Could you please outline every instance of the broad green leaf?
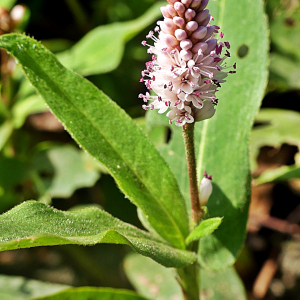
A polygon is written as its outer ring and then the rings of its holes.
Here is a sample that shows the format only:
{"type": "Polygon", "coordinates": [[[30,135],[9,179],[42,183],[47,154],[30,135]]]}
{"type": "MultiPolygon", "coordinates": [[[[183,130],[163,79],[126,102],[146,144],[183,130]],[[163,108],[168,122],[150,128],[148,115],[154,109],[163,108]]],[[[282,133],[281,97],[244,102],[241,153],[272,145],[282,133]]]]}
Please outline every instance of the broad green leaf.
{"type": "Polygon", "coordinates": [[[69,288],[68,286],[57,284],[43,282],[22,277],[0,275],[0,300],[27,300],[33,297],[39,297],[49,295],[60,291],[69,288]]]}
{"type": "Polygon", "coordinates": [[[279,84],[279,87],[293,89],[300,89],[300,59],[299,62],[290,59],[282,55],[275,53],[271,54],[270,67],[270,79],[271,83],[279,84]]]}
{"type": "Polygon", "coordinates": [[[217,109],[216,116],[199,124],[198,148],[198,179],[203,174],[204,170],[213,175],[214,191],[208,202],[207,206],[209,213],[209,217],[224,216],[224,220],[218,229],[213,234],[203,238],[200,243],[200,261],[203,266],[214,269],[223,269],[227,266],[233,264],[243,244],[246,233],[246,228],[250,195],[249,155],[248,148],[249,134],[257,111],[263,98],[267,80],[268,54],[268,37],[267,20],[264,13],[264,8],[262,0],[246,1],[225,0],[214,2],[210,1],[211,11],[215,18],[215,23],[219,25],[225,34],[225,39],[230,41],[232,58],[228,63],[237,62],[237,74],[230,76],[218,93],[219,103],[217,109]],[[248,54],[244,57],[240,57],[236,54],[243,45],[248,46],[248,54]],[[236,24],[240,23],[242,19],[243,26],[237,29],[236,24]]]}
{"type": "Polygon", "coordinates": [[[220,225],[222,221],[222,218],[213,218],[202,221],[191,233],[190,233],[186,240],[186,244],[190,244],[193,240],[194,241],[198,240],[214,232],[220,225]]]}
{"type": "Polygon", "coordinates": [[[43,112],[47,110],[48,108],[45,102],[39,95],[35,94],[30,96],[29,97],[17,102],[13,107],[12,111],[13,117],[13,121],[15,128],[19,128],[23,125],[26,120],[26,119],[30,114],[43,112]]]}
{"type": "Polygon", "coordinates": [[[108,288],[84,287],[82,288],[75,288],[63,291],[56,294],[44,297],[34,298],[28,300],[71,300],[69,299],[76,300],[147,300],[147,298],[142,297],[131,291],[124,290],[120,290],[108,288]]]}
{"type": "Polygon", "coordinates": [[[86,159],[86,157],[83,152],[70,145],[66,145],[64,146],[57,146],[38,152],[33,159],[32,166],[35,171],[39,174],[43,174],[39,178],[43,185],[43,193],[48,194],[52,197],[67,198],[71,196],[76,189],[93,186],[99,178],[101,176],[86,159]]]}
{"type": "Polygon", "coordinates": [[[252,169],[256,169],[256,159],[259,153],[260,148],[264,146],[270,146],[278,148],[284,143],[291,145],[295,145],[300,147],[300,130],[295,130],[300,127],[300,113],[295,111],[286,110],[280,109],[266,108],[262,109],[256,117],[256,121],[263,124],[254,128],[251,133],[250,146],[250,151],[252,159],[251,166],[252,164],[252,169]]]}
{"type": "Polygon", "coordinates": [[[123,193],[136,205],[140,208],[147,217],[149,222],[157,232],[174,246],[185,249],[185,239],[188,234],[188,220],[185,206],[176,181],[170,169],[154,147],[130,117],[104,94],[100,91],[90,82],[62,66],[54,56],[38,42],[26,36],[14,34],[0,36],[0,46],[11,52],[18,60],[22,66],[27,77],[44,99],[54,113],[60,120],[73,137],[83,148],[104,165],[115,179],[123,193]]]}
{"type": "MultiPolygon", "coordinates": [[[[175,277],[175,270],[165,268],[145,257],[139,256],[135,254],[127,256],[124,263],[125,272],[129,280],[138,292],[138,293],[151,299],[168,300],[183,300],[181,289],[175,277]]],[[[203,270],[200,271],[200,277],[201,299],[206,300],[245,300],[247,299],[244,287],[238,275],[233,267],[231,267],[222,272],[216,273],[211,271],[203,270]]]]}
{"type": "Polygon", "coordinates": [[[0,7],[8,9],[11,9],[14,5],[16,1],[17,0],[0,0],[0,7]]]}
{"type": "MultiPolygon", "coordinates": [[[[198,180],[202,179],[204,170],[213,175],[213,192],[207,204],[209,218],[224,216],[224,220],[218,229],[213,234],[203,238],[200,243],[200,262],[205,268],[216,269],[223,269],[233,264],[243,244],[246,233],[246,228],[250,191],[250,182],[248,148],[249,133],[253,123],[254,117],[260,105],[266,85],[267,79],[268,49],[267,23],[264,13],[262,0],[247,1],[223,0],[221,1],[210,1],[209,6],[217,24],[225,34],[224,40],[230,41],[232,58],[228,59],[227,64],[237,63],[237,73],[229,76],[218,93],[219,103],[216,109],[216,115],[210,119],[195,124],[195,140],[198,180]],[[248,48],[248,54],[242,58],[237,55],[239,48],[244,45],[248,48]],[[241,24],[242,19],[243,26],[237,28],[237,24],[241,24]]],[[[185,198],[187,206],[190,210],[189,189],[184,147],[181,129],[171,125],[172,134],[170,142],[165,146],[158,147],[162,155],[169,164],[178,181],[181,191],[185,198]]],[[[160,116],[155,112],[149,112],[147,117],[151,124],[148,129],[151,133],[151,126],[167,126],[168,121],[166,117],[160,116]]]]}
{"type": "Polygon", "coordinates": [[[40,246],[69,244],[88,245],[93,245],[99,243],[123,244],[131,246],[138,253],[148,256],[167,267],[181,267],[194,261],[196,254],[185,250],[180,250],[170,247],[148,233],[121,221],[113,217],[104,211],[97,208],[88,208],[76,211],[65,212],[57,210],[42,203],[33,201],[29,201],[15,207],[11,210],[5,213],[0,216],[0,251],[3,251],[40,246]]]}
{"type": "Polygon", "coordinates": [[[291,179],[296,179],[296,178],[300,179],[300,167],[295,165],[291,166],[284,166],[274,169],[267,170],[262,173],[259,177],[254,180],[255,184],[262,184],[266,183],[273,182],[287,181],[291,179]]]}
{"type": "Polygon", "coordinates": [[[56,55],[63,65],[85,76],[90,75],[108,72],[113,70],[118,66],[121,61],[125,47],[125,43],[159,18],[160,14],[159,6],[162,6],[162,2],[154,4],[144,15],[135,20],[121,23],[114,23],[97,27],[84,36],[80,41],[69,50],[63,53],[56,55]]]}

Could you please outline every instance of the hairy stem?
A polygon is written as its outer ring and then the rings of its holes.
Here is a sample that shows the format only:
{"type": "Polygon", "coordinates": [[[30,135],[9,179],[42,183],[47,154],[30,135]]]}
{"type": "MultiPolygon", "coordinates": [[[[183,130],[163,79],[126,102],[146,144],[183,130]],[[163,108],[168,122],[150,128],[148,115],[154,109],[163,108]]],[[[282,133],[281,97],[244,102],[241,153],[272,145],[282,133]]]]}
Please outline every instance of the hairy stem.
{"type": "Polygon", "coordinates": [[[191,205],[191,214],[192,228],[198,225],[199,221],[201,220],[202,214],[202,210],[200,205],[199,194],[196,167],[195,149],[194,144],[194,123],[186,123],[183,127],[183,134],[184,138],[186,155],[189,180],[190,193],[191,205]]]}
{"type": "MultiPolygon", "coordinates": [[[[178,280],[181,287],[184,299],[185,300],[199,300],[200,298],[200,290],[199,269],[198,262],[196,261],[191,265],[189,265],[183,268],[177,269],[177,273],[179,277],[178,280]]],[[[197,241],[192,244],[189,248],[192,251],[198,252],[197,251],[199,245],[199,242],[197,241]]]]}

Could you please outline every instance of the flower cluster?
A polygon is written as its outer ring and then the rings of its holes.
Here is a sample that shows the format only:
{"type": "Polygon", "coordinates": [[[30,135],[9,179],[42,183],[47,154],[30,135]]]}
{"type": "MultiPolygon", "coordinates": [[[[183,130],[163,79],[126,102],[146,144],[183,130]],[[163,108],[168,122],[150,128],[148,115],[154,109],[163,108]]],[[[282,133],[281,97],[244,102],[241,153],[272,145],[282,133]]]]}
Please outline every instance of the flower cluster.
{"type": "MultiPolygon", "coordinates": [[[[169,4],[160,8],[165,20],[157,22],[158,26],[145,37],[154,41],[154,46],[148,44],[145,40],[141,44],[148,47],[148,53],[152,54],[152,60],[146,63],[146,69],[142,71],[142,77],[140,81],[144,82],[149,91],[154,91],[157,96],[153,96],[148,93],[138,95],[146,103],[142,106],[146,110],[158,109],[158,113],[164,113],[168,110],[167,117],[178,126],[210,118],[214,115],[218,100],[215,95],[228,73],[235,73],[234,69],[228,72],[224,60],[230,56],[229,50],[230,46],[229,42],[220,42],[224,35],[218,26],[209,24],[213,19],[206,7],[209,0],[167,0],[169,4]],[[224,48],[225,56],[221,55],[224,48]],[[220,38],[215,38],[218,33],[220,38]]],[[[232,67],[236,70],[236,63],[232,67]]]]}

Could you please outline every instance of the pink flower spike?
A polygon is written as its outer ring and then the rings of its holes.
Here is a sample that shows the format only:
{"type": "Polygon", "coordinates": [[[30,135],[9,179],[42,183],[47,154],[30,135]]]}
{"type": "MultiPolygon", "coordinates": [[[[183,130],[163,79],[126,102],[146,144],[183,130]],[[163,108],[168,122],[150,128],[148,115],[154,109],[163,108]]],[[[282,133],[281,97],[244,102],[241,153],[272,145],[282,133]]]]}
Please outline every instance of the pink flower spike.
{"type": "Polygon", "coordinates": [[[147,46],[147,52],[152,58],[141,73],[142,77],[139,81],[144,83],[150,93],[139,93],[138,97],[144,100],[143,110],[158,110],[159,114],[166,113],[170,123],[179,126],[211,118],[215,112],[215,106],[218,102],[216,95],[217,89],[226,81],[226,77],[235,72],[236,64],[228,69],[224,59],[230,56],[229,50],[231,45],[227,42],[223,42],[224,34],[217,25],[212,25],[214,19],[206,8],[209,0],[167,0],[167,5],[161,8],[163,20],[157,22],[154,29],[148,32],[145,40],[141,42],[143,46],[147,46]],[[152,39],[152,46],[147,40],[152,39]],[[149,94],[153,91],[153,97],[149,94]]]}
{"type": "Polygon", "coordinates": [[[152,37],[154,33],[153,31],[150,31],[148,35],[145,37],[148,39],[152,38],[152,37]]]}
{"type": "Polygon", "coordinates": [[[228,42],[224,42],[224,43],[228,50],[229,48],[230,50],[230,43],[228,42]]]}
{"type": "Polygon", "coordinates": [[[230,57],[231,57],[229,52],[230,51],[226,50],[225,56],[230,57]]]}

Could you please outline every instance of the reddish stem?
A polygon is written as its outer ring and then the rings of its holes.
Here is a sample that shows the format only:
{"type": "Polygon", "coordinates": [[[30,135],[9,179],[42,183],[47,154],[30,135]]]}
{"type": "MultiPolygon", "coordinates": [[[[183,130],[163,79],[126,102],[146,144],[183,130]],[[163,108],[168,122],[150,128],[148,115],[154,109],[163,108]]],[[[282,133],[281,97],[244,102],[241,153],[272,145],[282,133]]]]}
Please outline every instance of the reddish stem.
{"type": "Polygon", "coordinates": [[[184,138],[186,155],[189,180],[190,193],[191,203],[191,216],[193,227],[197,225],[201,219],[202,215],[202,210],[200,205],[199,194],[198,183],[197,179],[196,166],[195,150],[194,143],[194,123],[186,123],[183,127],[183,134],[184,138]]]}

